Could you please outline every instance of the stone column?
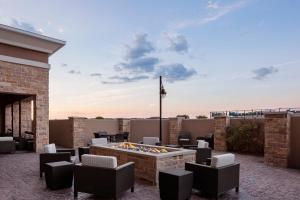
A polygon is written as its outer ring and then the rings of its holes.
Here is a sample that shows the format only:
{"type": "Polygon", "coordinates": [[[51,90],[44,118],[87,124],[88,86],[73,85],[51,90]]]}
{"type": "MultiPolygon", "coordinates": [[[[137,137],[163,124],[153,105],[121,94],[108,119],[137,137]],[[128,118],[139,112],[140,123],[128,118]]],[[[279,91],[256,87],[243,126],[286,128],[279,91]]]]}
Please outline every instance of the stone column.
{"type": "Polygon", "coordinates": [[[169,134],[168,137],[169,144],[178,144],[178,138],[179,134],[182,129],[182,119],[184,118],[179,117],[177,118],[169,118],[168,126],[169,124],[168,131],[169,134]]]}
{"type": "Polygon", "coordinates": [[[119,131],[120,132],[130,132],[130,119],[128,119],[118,118],[117,121],[118,119],[119,131]]]}
{"type": "Polygon", "coordinates": [[[69,120],[71,120],[73,141],[73,148],[77,148],[79,147],[86,146],[85,135],[86,120],[87,120],[86,118],[74,117],[70,117],[69,120]]]}
{"type": "Polygon", "coordinates": [[[35,141],[35,151],[38,152],[43,152],[44,150],[44,146],[48,144],[49,144],[49,104],[48,93],[43,93],[45,94],[40,94],[36,96],[35,100],[34,113],[35,118],[33,123],[34,125],[35,141]]]}
{"type": "Polygon", "coordinates": [[[226,137],[226,129],[230,124],[230,118],[226,116],[219,116],[214,118],[214,149],[218,151],[225,151],[227,150],[226,137]]]}
{"type": "Polygon", "coordinates": [[[23,136],[24,134],[24,132],[27,131],[32,131],[32,127],[31,112],[32,112],[31,109],[31,100],[23,100],[21,105],[21,132],[23,136]]]}
{"type": "Polygon", "coordinates": [[[265,141],[264,156],[264,160],[267,165],[282,167],[288,167],[288,162],[290,138],[290,129],[289,131],[290,123],[290,115],[286,112],[271,112],[265,114],[265,141]]]}

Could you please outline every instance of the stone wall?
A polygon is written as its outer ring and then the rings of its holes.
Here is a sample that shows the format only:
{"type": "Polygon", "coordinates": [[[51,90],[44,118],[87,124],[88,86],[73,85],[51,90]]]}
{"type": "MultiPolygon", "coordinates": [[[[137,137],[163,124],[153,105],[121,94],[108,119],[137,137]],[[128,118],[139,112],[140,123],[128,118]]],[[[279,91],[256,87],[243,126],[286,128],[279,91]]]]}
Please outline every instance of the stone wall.
{"type": "Polygon", "coordinates": [[[289,126],[290,122],[290,115],[286,112],[278,112],[276,113],[269,113],[265,114],[265,145],[264,156],[265,162],[267,165],[283,167],[287,167],[288,165],[288,160],[290,143],[289,138],[290,140],[290,130],[289,126]]]}
{"type": "Polygon", "coordinates": [[[49,138],[49,86],[49,69],[29,66],[23,65],[0,61],[0,93],[12,93],[28,95],[32,95],[35,101],[34,106],[34,112],[36,119],[33,123],[33,131],[36,135],[35,139],[35,143],[36,151],[39,152],[43,151],[43,146],[49,143],[49,138]]]}

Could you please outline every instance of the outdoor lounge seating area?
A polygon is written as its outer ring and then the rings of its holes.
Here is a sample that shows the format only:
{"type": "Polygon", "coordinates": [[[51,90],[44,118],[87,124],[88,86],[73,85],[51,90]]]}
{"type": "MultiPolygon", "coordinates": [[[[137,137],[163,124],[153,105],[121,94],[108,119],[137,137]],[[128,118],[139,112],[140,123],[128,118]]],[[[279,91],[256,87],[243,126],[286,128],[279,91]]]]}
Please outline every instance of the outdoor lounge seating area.
{"type": "Polygon", "coordinates": [[[165,2],[135,1],[59,1],[0,1],[2,11],[0,17],[0,200],[205,200],[300,200],[300,107],[296,105],[300,97],[296,89],[300,85],[299,72],[300,33],[299,18],[300,1],[267,1],[235,0],[227,1],[213,0],[184,2],[180,1],[165,2]]]}
{"type": "MultiPolygon", "coordinates": [[[[279,168],[267,166],[263,163],[263,157],[236,154],[236,162],[240,164],[240,184],[239,193],[236,193],[234,189],[226,192],[218,198],[221,199],[244,199],[248,200],[259,199],[265,200],[269,199],[273,199],[277,200],[282,199],[297,199],[300,194],[300,173],[298,170],[279,168]]],[[[17,199],[20,197],[24,199],[39,200],[45,197],[49,200],[58,200],[62,199],[69,200],[73,200],[73,188],[69,188],[58,190],[53,190],[47,189],[46,185],[45,178],[39,179],[39,155],[34,153],[17,153],[15,154],[0,154],[1,163],[0,177],[6,180],[0,182],[1,193],[0,194],[0,199],[6,200],[9,199],[17,199]],[[17,162],[21,160],[23,162],[17,162]]],[[[123,194],[121,199],[127,200],[132,199],[159,200],[159,190],[157,186],[153,186],[143,181],[135,181],[135,189],[132,194],[129,190],[123,194]]],[[[78,192],[78,200],[96,199],[100,199],[92,194],[78,192]]],[[[199,196],[192,192],[191,200],[207,199],[207,197],[199,196]]],[[[223,154],[223,152],[213,152],[213,155],[219,154],[223,154]]]]}

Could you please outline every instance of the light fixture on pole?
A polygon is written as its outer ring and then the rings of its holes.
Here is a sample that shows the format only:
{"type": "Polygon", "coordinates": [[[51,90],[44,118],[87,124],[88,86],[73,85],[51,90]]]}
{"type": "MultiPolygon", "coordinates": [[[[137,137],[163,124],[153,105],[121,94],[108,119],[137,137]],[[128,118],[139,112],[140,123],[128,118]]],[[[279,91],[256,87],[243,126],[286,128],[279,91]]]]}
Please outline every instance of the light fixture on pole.
{"type": "Polygon", "coordinates": [[[167,94],[163,86],[162,81],[162,76],[160,76],[159,79],[159,94],[160,110],[160,115],[159,117],[160,123],[159,127],[160,131],[159,129],[159,134],[160,142],[162,142],[162,97],[163,99],[166,95],[167,94]]]}

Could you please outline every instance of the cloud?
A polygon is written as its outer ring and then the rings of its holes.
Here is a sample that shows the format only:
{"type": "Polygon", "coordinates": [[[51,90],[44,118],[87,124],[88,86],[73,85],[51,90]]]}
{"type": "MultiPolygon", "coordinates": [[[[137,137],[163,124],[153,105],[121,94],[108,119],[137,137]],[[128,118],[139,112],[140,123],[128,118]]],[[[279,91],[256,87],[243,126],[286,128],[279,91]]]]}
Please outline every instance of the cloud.
{"type": "Polygon", "coordinates": [[[79,71],[71,70],[69,71],[68,72],[68,73],[73,74],[81,74],[81,72],[79,71]]]}
{"type": "Polygon", "coordinates": [[[178,81],[186,80],[191,77],[197,74],[197,72],[193,69],[187,69],[184,65],[179,63],[174,63],[176,64],[165,65],[159,66],[159,67],[155,74],[154,78],[159,78],[157,77],[162,76],[166,79],[165,80],[171,83],[178,81]]]}
{"type": "Polygon", "coordinates": [[[58,30],[59,33],[64,33],[64,29],[60,27],[58,30]]]}
{"type": "Polygon", "coordinates": [[[143,58],[139,58],[131,60],[127,62],[120,63],[114,67],[118,71],[125,70],[123,69],[130,71],[130,72],[139,73],[148,72],[152,72],[154,71],[155,65],[159,63],[159,59],[155,57],[141,57],[143,58]]]}
{"type": "Polygon", "coordinates": [[[211,0],[210,1],[209,0],[206,8],[209,9],[216,9],[220,8],[220,6],[218,2],[215,2],[211,0]]]}
{"type": "Polygon", "coordinates": [[[155,49],[153,45],[150,41],[147,40],[147,34],[136,34],[132,45],[126,45],[126,50],[125,55],[122,62],[118,63],[114,67],[116,71],[124,71],[130,74],[134,73],[136,74],[152,72],[154,71],[155,65],[159,63],[159,59],[155,57],[148,56],[148,54],[155,51],[155,49]]]}
{"type": "Polygon", "coordinates": [[[140,80],[144,80],[149,78],[149,76],[141,75],[139,76],[130,77],[126,76],[115,76],[109,77],[110,80],[114,80],[112,81],[102,81],[103,84],[120,84],[124,83],[135,82],[140,80]]]}
{"type": "Polygon", "coordinates": [[[178,53],[186,53],[188,50],[189,46],[188,42],[184,36],[182,35],[177,34],[172,36],[169,35],[167,36],[170,44],[169,45],[169,49],[172,51],[174,51],[178,53]]]}
{"type": "Polygon", "coordinates": [[[155,49],[152,43],[147,40],[147,34],[136,34],[135,37],[133,44],[131,46],[127,45],[126,48],[127,46],[126,58],[129,59],[134,59],[142,57],[149,53],[153,52],[155,49]]]}
{"type": "Polygon", "coordinates": [[[246,5],[247,1],[248,0],[240,0],[236,2],[229,5],[221,5],[217,3],[213,3],[212,1],[209,1],[207,7],[210,11],[208,14],[201,18],[193,19],[189,19],[182,21],[178,23],[174,26],[174,29],[182,29],[187,28],[193,26],[199,26],[207,24],[218,20],[230,13],[234,12],[234,11],[238,10],[246,5]]]}
{"type": "Polygon", "coordinates": [[[100,73],[91,73],[90,76],[95,77],[101,77],[103,75],[100,73]]]}
{"type": "Polygon", "coordinates": [[[62,67],[66,67],[69,66],[65,63],[62,63],[61,66],[62,67]]]}
{"type": "Polygon", "coordinates": [[[28,22],[18,20],[14,18],[2,18],[4,17],[0,18],[0,22],[6,25],[11,26],[15,28],[21,29],[27,31],[35,33],[42,34],[44,33],[44,30],[41,28],[37,28],[32,24],[28,22]]]}
{"type": "Polygon", "coordinates": [[[256,75],[252,78],[258,80],[263,80],[267,77],[265,76],[269,76],[270,75],[278,72],[278,69],[272,66],[268,67],[265,67],[259,68],[255,70],[253,70],[253,73],[256,75]]]}

